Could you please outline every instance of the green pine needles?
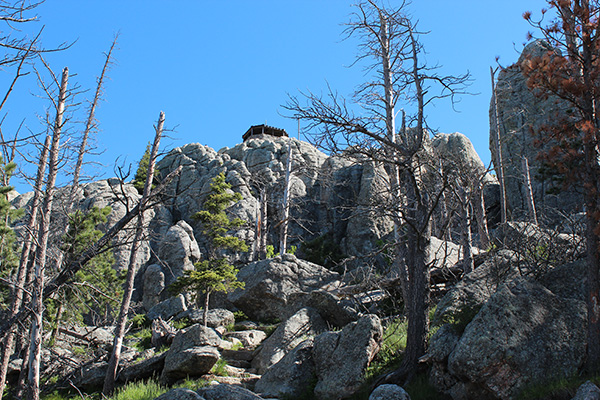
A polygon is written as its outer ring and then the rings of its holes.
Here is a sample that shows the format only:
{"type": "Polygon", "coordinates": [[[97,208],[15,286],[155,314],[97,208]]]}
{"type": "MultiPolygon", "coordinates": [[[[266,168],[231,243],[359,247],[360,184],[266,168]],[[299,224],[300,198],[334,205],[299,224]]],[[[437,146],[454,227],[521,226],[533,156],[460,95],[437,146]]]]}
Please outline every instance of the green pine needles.
{"type": "MultiPolygon", "coordinates": [[[[139,160],[138,168],[135,175],[134,179],[132,183],[133,185],[138,191],[141,195],[143,193],[144,187],[146,181],[147,173],[149,167],[150,157],[151,144],[149,142],[145,151],[140,161],[139,160]]],[[[153,183],[152,188],[154,188],[156,183],[156,178],[158,177],[159,173],[158,169],[155,169],[153,183]]]]}
{"type": "Polygon", "coordinates": [[[231,187],[225,180],[225,174],[222,172],[212,180],[211,191],[204,202],[202,211],[195,214],[193,218],[201,222],[203,227],[202,232],[208,239],[208,251],[205,259],[196,263],[194,271],[186,271],[184,276],[177,279],[171,286],[172,291],[178,293],[189,290],[196,294],[203,293],[205,297],[203,322],[206,327],[207,320],[209,297],[212,292],[228,292],[235,289],[244,287],[244,283],[237,280],[238,270],[229,262],[223,251],[248,252],[248,247],[244,241],[227,233],[233,230],[239,229],[246,222],[238,218],[230,219],[225,211],[233,204],[243,199],[241,194],[232,192],[231,187]]]}
{"type": "MultiPolygon", "coordinates": [[[[123,277],[113,267],[115,260],[112,251],[105,251],[96,255],[80,270],[76,273],[73,285],[66,285],[59,292],[57,297],[46,301],[47,314],[51,324],[56,327],[62,321],[70,321],[74,320],[82,323],[85,315],[88,319],[87,323],[95,325],[109,324],[113,322],[119,303],[119,299],[122,293],[123,277]]],[[[86,212],[79,210],[69,214],[69,227],[67,232],[63,237],[62,249],[64,253],[66,264],[80,256],[90,243],[97,241],[102,235],[101,231],[96,228],[100,225],[105,224],[112,207],[94,207],[86,212]]]]}
{"type": "MultiPolygon", "coordinates": [[[[23,210],[17,210],[11,207],[11,204],[8,199],[8,194],[14,187],[7,185],[16,168],[16,164],[13,162],[6,163],[0,155],[0,277],[7,279],[13,275],[19,263],[19,254],[16,241],[16,236],[11,224],[17,219],[23,215],[23,210]]],[[[8,308],[10,293],[9,286],[0,282],[0,310],[8,308]]]]}

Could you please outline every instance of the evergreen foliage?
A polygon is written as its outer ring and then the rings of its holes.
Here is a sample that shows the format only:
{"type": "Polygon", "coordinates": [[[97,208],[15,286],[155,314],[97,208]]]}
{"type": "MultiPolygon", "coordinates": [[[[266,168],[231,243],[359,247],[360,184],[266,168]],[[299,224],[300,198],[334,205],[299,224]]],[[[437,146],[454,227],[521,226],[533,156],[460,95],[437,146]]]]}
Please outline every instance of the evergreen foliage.
{"type": "MultiPolygon", "coordinates": [[[[84,316],[89,316],[93,324],[111,323],[122,292],[123,277],[112,267],[115,261],[112,252],[106,251],[95,256],[75,275],[74,284],[64,286],[55,299],[48,300],[47,305],[49,318],[53,324],[58,324],[60,320],[83,322],[84,316]]],[[[89,244],[99,239],[103,234],[96,227],[107,222],[107,217],[111,211],[110,207],[99,208],[95,207],[86,212],[79,210],[69,215],[69,231],[64,235],[62,249],[65,255],[65,263],[77,259],[89,244]]]]}
{"type": "MultiPolygon", "coordinates": [[[[12,222],[23,214],[22,210],[15,210],[11,205],[8,199],[8,193],[14,189],[13,187],[8,185],[10,179],[16,168],[16,164],[13,162],[6,163],[0,155],[0,253],[0,277],[7,280],[14,272],[19,263],[19,257],[15,233],[11,226],[12,222]]],[[[4,283],[0,283],[0,309],[6,309],[8,305],[10,293],[10,288],[4,283]]]]}
{"type": "MultiPolygon", "coordinates": [[[[138,167],[133,182],[133,186],[137,189],[140,194],[143,192],[149,166],[151,146],[149,142],[142,157],[139,162],[138,167]]],[[[155,169],[154,176],[154,180],[155,181],[159,173],[158,169],[155,169]]],[[[152,188],[156,187],[154,182],[153,183],[152,188]]]]}
{"type": "Polygon", "coordinates": [[[201,293],[205,294],[205,317],[208,311],[208,298],[212,292],[225,292],[244,287],[244,283],[237,280],[238,269],[233,266],[224,255],[224,251],[233,251],[244,252],[248,251],[248,247],[244,241],[227,233],[240,227],[246,222],[238,218],[230,219],[225,212],[232,204],[242,199],[241,194],[232,192],[231,187],[225,180],[225,175],[223,171],[212,180],[211,191],[204,202],[202,210],[195,214],[193,218],[201,222],[203,227],[202,232],[208,239],[208,252],[205,259],[196,263],[194,271],[185,271],[185,275],[177,279],[171,286],[172,291],[178,293],[189,289],[197,295],[201,293]]]}

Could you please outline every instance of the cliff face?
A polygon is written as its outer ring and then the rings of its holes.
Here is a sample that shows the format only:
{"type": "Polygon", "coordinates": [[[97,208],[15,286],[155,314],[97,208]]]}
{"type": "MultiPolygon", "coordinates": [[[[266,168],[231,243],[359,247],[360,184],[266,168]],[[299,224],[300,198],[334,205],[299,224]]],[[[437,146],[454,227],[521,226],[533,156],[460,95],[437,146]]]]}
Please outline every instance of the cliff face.
{"type": "MultiPolygon", "coordinates": [[[[580,195],[576,194],[575,190],[566,190],[562,188],[561,176],[551,173],[542,163],[539,157],[555,144],[544,139],[543,127],[555,125],[560,119],[568,115],[569,105],[556,97],[543,98],[536,95],[527,85],[526,79],[522,72],[521,65],[529,59],[543,55],[549,50],[548,43],[537,40],[526,46],[517,62],[513,65],[499,72],[497,82],[497,98],[500,127],[500,139],[505,170],[508,207],[514,218],[518,219],[523,217],[527,209],[522,175],[521,159],[524,155],[528,159],[534,197],[538,212],[547,217],[552,217],[556,210],[570,212],[578,210],[583,203],[580,195]]],[[[493,101],[490,107],[490,147],[494,166],[498,168],[498,157],[493,141],[496,129],[494,121],[493,101]]]]}
{"type": "MultiPolygon", "coordinates": [[[[167,174],[181,165],[183,169],[182,174],[168,187],[165,205],[170,214],[170,220],[164,221],[165,227],[183,219],[193,227],[201,250],[204,246],[198,223],[192,219],[192,215],[201,209],[204,199],[210,188],[211,178],[224,171],[233,190],[242,194],[243,200],[233,206],[230,210],[233,216],[249,222],[238,234],[252,247],[255,239],[256,222],[260,206],[260,193],[263,189],[267,194],[268,244],[273,244],[277,252],[280,222],[282,218],[281,201],[283,194],[288,139],[292,142],[291,217],[288,243],[299,247],[302,241],[308,241],[327,235],[343,254],[364,253],[372,249],[372,245],[387,234],[392,225],[384,218],[373,219],[360,210],[361,205],[367,205],[376,198],[381,189],[382,182],[377,178],[386,171],[376,171],[370,166],[357,165],[337,157],[329,157],[308,143],[293,139],[259,136],[234,147],[217,152],[210,148],[199,144],[189,144],[174,150],[158,163],[161,174],[167,174]]],[[[248,252],[240,261],[250,261],[248,252]]]]}

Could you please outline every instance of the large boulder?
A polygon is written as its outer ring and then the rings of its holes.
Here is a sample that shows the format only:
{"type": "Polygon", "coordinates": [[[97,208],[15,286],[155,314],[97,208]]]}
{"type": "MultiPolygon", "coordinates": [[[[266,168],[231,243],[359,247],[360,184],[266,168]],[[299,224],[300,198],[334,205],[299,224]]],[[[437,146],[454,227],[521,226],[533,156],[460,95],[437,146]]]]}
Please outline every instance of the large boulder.
{"type": "Polygon", "coordinates": [[[579,387],[575,396],[572,400],[600,400],[600,388],[590,381],[588,381],[579,387]]]}
{"type": "Polygon", "coordinates": [[[315,367],[312,355],[313,345],[314,339],[311,338],[304,341],[298,345],[278,362],[266,370],[257,383],[256,382],[255,391],[264,397],[287,398],[295,398],[310,397],[315,383],[315,367]]]}
{"type": "Polygon", "coordinates": [[[443,297],[438,304],[432,321],[435,326],[450,322],[454,324],[466,325],[477,313],[483,305],[497,290],[500,285],[519,276],[522,262],[515,253],[507,250],[500,250],[486,260],[472,272],[464,276],[462,280],[443,297]]]}
{"type": "Polygon", "coordinates": [[[336,332],[326,332],[316,337],[314,341],[313,354],[316,370],[317,382],[314,392],[317,399],[339,399],[348,397],[355,393],[363,382],[365,370],[379,350],[383,334],[381,323],[378,316],[369,314],[350,324],[340,331],[336,332]]]}
{"type": "Polygon", "coordinates": [[[169,382],[189,376],[201,376],[209,372],[212,367],[220,357],[217,347],[221,344],[221,340],[218,334],[212,328],[205,328],[199,323],[181,331],[176,335],[165,359],[165,364],[161,378],[162,381],[169,382]]]}
{"type": "Polygon", "coordinates": [[[410,400],[410,397],[406,391],[401,387],[396,385],[390,384],[385,384],[377,387],[369,396],[369,400],[410,400]]]}
{"type": "Polygon", "coordinates": [[[238,272],[238,280],[245,282],[244,290],[239,289],[228,295],[228,300],[252,319],[265,320],[283,319],[288,313],[288,304],[291,296],[300,293],[309,293],[335,283],[339,279],[339,275],[315,264],[310,263],[299,259],[290,254],[286,254],[281,257],[255,262],[247,265],[238,272]]]}
{"type": "Polygon", "coordinates": [[[182,294],[175,296],[170,298],[152,307],[146,314],[149,319],[152,320],[160,318],[164,320],[168,320],[173,317],[177,315],[186,311],[187,309],[185,298],[182,294]]]}
{"type": "Polygon", "coordinates": [[[166,287],[165,282],[165,275],[160,265],[156,264],[152,264],[147,266],[144,272],[142,285],[143,295],[142,299],[143,305],[146,310],[150,310],[154,306],[161,302],[161,295],[166,287]]]}
{"type": "Polygon", "coordinates": [[[252,367],[256,369],[260,375],[263,373],[271,366],[279,361],[288,353],[307,338],[316,336],[316,335],[326,331],[328,327],[326,323],[318,313],[317,311],[311,308],[303,308],[287,320],[279,325],[273,334],[263,342],[252,363],[252,367]]]}
{"type": "Polygon", "coordinates": [[[155,400],[206,400],[201,396],[195,392],[189,389],[183,388],[175,388],[165,393],[154,399],[155,400]]]}
{"type": "MultiPolygon", "coordinates": [[[[226,309],[217,308],[215,309],[209,309],[207,316],[207,326],[212,327],[210,328],[226,327],[235,323],[235,318],[234,313],[226,309]]],[[[190,309],[181,313],[176,316],[177,320],[186,318],[193,323],[203,323],[204,309],[190,309]]]]}
{"type": "Polygon", "coordinates": [[[455,398],[486,398],[513,399],[526,385],[569,376],[577,372],[583,364],[586,345],[586,303],[576,299],[559,297],[538,283],[519,278],[503,285],[483,306],[458,339],[459,333],[451,329],[440,330],[431,340],[430,355],[434,360],[434,374],[432,381],[439,389],[451,394],[455,398]],[[436,360],[447,358],[447,371],[443,362],[436,364],[436,360]]]}
{"type": "Polygon", "coordinates": [[[165,285],[167,286],[180,276],[186,271],[194,270],[194,263],[200,259],[201,255],[199,247],[194,236],[194,229],[186,222],[181,220],[169,228],[166,233],[159,242],[157,255],[163,266],[163,272],[165,276],[165,285]]]}
{"type": "Polygon", "coordinates": [[[262,398],[249,390],[241,387],[228,384],[218,384],[199,389],[197,393],[207,400],[261,400],[262,398]]]}

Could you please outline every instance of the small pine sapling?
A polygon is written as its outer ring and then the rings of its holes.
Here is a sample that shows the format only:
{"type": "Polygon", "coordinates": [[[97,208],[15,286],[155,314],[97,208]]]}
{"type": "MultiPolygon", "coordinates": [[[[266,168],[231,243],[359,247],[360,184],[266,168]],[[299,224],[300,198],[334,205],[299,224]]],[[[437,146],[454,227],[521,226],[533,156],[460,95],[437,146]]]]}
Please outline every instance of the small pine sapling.
{"type": "Polygon", "coordinates": [[[208,238],[208,251],[205,259],[196,263],[194,270],[185,272],[184,276],[178,278],[171,286],[172,291],[178,293],[189,290],[197,295],[202,292],[205,296],[204,301],[203,326],[207,327],[207,320],[210,294],[214,292],[228,292],[235,289],[244,287],[244,283],[237,280],[238,270],[231,264],[223,253],[225,251],[248,252],[248,247],[244,241],[227,233],[242,226],[246,222],[238,218],[230,219],[224,210],[242,199],[242,194],[231,192],[231,185],[226,182],[224,172],[212,179],[211,190],[203,205],[203,210],[195,214],[193,218],[201,222],[203,227],[202,233],[208,238]]]}

